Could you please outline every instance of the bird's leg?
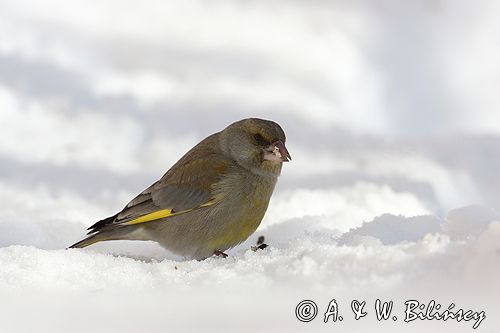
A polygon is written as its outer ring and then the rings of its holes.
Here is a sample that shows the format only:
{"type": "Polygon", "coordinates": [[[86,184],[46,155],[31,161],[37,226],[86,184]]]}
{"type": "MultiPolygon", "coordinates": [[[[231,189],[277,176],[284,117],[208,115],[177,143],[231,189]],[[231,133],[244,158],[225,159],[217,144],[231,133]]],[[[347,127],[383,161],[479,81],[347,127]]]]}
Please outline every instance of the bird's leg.
{"type": "Polygon", "coordinates": [[[264,243],[265,239],[264,236],[259,236],[258,241],[257,239],[257,244],[256,246],[252,246],[251,248],[253,251],[262,250],[268,247],[268,245],[264,243]]]}
{"type": "Polygon", "coordinates": [[[227,258],[228,256],[227,254],[222,251],[218,250],[215,250],[213,254],[218,257],[227,258]]]}

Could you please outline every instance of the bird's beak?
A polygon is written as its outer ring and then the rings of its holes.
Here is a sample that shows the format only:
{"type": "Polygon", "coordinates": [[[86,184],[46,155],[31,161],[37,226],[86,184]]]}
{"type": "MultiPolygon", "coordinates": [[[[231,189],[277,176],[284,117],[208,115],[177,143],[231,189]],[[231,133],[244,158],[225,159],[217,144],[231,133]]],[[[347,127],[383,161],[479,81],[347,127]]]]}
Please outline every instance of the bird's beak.
{"type": "Polygon", "coordinates": [[[267,160],[277,162],[286,162],[291,161],[291,157],[286,147],[282,141],[278,140],[265,149],[264,154],[264,160],[267,160]]]}

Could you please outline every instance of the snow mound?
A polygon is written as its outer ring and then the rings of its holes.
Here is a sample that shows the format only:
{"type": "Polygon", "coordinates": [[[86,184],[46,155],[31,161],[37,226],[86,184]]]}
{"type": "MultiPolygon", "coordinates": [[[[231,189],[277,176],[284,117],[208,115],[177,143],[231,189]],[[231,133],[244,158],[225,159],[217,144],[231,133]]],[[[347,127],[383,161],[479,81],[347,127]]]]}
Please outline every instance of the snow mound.
{"type": "Polygon", "coordinates": [[[446,222],[443,227],[446,233],[453,239],[463,239],[481,234],[488,226],[491,222],[500,221],[500,215],[496,210],[489,208],[476,205],[471,205],[463,208],[455,209],[449,212],[446,219],[446,222]]]}
{"type": "Polygon", "coordinates": [[[384,244],[396,244],[405,241],[415,242],[421,240],[425,235],[435,233],[441,231],[441,222],[437,217],[429,215],[406,218],[402,216],[397,216],[389,214],[385,214],[376,218],[372,221],[368,223],[363,223],[363,225],[344,234],[341,238],[341,243],[347,243],[351,242],[356,238],[362,236],[368,236],[376,238],[384,244]]]}

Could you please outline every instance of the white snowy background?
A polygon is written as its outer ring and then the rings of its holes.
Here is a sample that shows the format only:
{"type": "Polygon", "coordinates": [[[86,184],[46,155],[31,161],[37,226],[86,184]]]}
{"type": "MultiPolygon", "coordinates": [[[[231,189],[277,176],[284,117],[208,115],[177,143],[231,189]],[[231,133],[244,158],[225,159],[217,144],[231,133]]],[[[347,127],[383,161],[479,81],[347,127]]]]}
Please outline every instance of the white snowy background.
{"type": "Polygon", "coordinates": [[[446,308],[452,303],[465,310],[486,311],[487,318],[477,331],[498,333],[500,252],[500,2],[440,0],[395,1],[259,1],[225,0],[141,1],[137,0],[53,1],[0,0],[0,331],[5,332],[98,332],[243,331],[247,332],[320,331],[429,331],[472,332],[472,322],[403,322],[405,300],[416,299],[426,303],[433,299],[446,308]],[[121,209],[132,197],[156,180],[195,143],[238,119],[252,116],[276,120],[285,129],[293,162],[286,164],[266,217],[255,235],[232,251],[227,259],[210,258],[202,262],[180,260],[151,242],[107,242],[82,250],[64,250],[68,245],[82,238],[88,225],[121,209]],[[309,325],[296,320],[294,308],[303,298],[318,302],[319,316],[309,325]],[[376,299],[393,300],[398,321],[377,322],[372,308],[376,299]],[[322,316],[333,297],[339,302],[344,322],[324,324],[322,316]],[[356,323],[349,308],[352,299],[367,300],[368,317],[356,323]],[[270,248],[257,252],[249,251],[259,235],[265,235],[270,248]]]}

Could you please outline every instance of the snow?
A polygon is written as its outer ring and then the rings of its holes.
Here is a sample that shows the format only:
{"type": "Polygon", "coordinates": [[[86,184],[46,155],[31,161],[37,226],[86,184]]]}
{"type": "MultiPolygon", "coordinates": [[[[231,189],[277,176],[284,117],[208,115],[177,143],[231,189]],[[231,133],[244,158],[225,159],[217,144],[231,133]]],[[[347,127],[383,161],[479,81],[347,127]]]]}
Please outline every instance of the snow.
{"type": "Polygon", "coordinates": [[[500,177],[499,48],[494,41],[500,29],[498,3],[455,1],[401,3],[396,1],[369,2],[233,1],[149,1],[56,1],[4,0],[0,5],[0,327],[2,332],[90,332],[243,331],[247,332],[320,331],[472,331],[473,322],[433,321],[403,323],[404,301],[413,299],[487,312],[478,332],[498,332],[500,303],[500,177]],[[151,242],[104,242],[85,249],[66,250],[67,246],[82,238],[88,225],[121,209],[130,199],[158,178],[197,141],[235,120],[254,115],[275,120],[284,127],[293,161],[285,165],[268,211],[258,231],[245,242],[229,251],[230,257],[187,262],[151,242]],[[320,310],[317,319],[307,324],[295,319],[295,306],[304,298],[316,301],[320,310]],[[372,309],[376,299],[393,300],[398,321],[377,322],[372,309]],[[331,299],[338,300],[345,321],[325,324],[322,317],[331,299]],[[349,308],[352,299],[367,301],[368,317],[356,322],[349,308]],[[254,252],[250,248],[262,234],[270,247],[254,252]]]}

